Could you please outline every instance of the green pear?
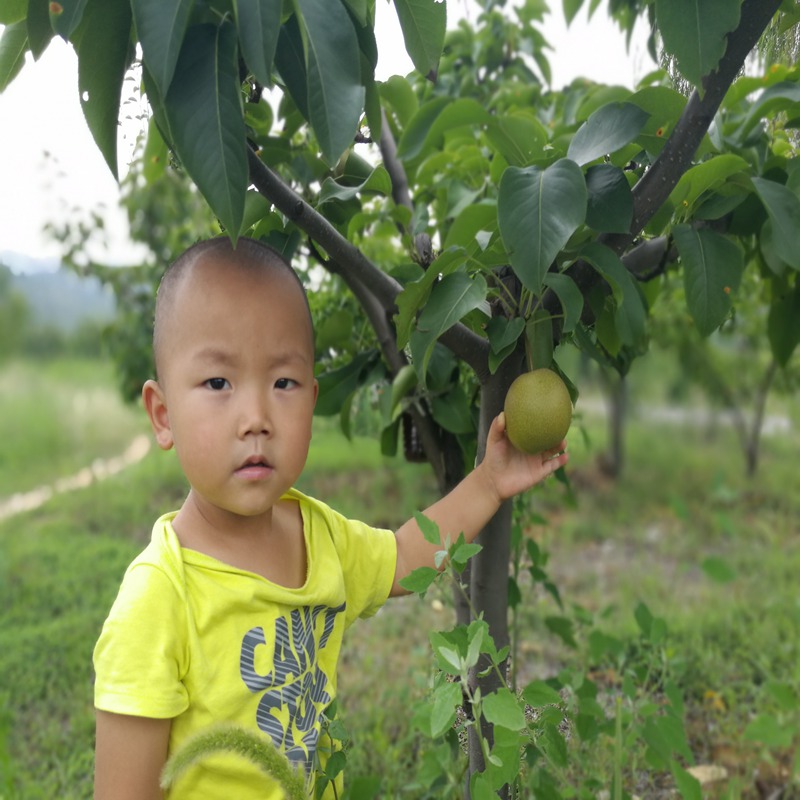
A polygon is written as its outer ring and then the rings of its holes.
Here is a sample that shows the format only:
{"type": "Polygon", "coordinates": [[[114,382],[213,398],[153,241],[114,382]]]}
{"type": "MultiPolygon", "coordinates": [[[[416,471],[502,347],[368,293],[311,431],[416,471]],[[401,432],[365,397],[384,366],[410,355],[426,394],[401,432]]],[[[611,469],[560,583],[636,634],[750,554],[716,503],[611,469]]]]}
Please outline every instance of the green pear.
{"type": "Polygon", "coordinates": [[[532,454],[553,448],[563,440],[571,424],[573,407],[568,389],[558,374],[548,368],[541,368],[523,374],[516,378],[508,390],[504,406],[507,435],[512,444],[521,451],[532,454]]]}

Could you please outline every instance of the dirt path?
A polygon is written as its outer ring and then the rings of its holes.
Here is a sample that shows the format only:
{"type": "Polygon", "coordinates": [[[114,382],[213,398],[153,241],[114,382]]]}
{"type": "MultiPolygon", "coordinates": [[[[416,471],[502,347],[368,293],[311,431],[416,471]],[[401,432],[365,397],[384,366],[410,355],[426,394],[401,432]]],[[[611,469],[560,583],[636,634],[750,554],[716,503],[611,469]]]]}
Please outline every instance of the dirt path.
{"type": "Polygon", "coordinates": [[[97,459],[89,466],[70,476],[60,478],[51,484],[42,486],[27,492],[14,494],[8,498],[0,500],[0,521],[20,513],[38,508],[55,495],[88,487],[93,483],[104,480],[120,472],[127,467],[141,460],[150,451],[151,443],[149,436],[141,435],[136,437],[122,454],[108,459],[97,459]]]}

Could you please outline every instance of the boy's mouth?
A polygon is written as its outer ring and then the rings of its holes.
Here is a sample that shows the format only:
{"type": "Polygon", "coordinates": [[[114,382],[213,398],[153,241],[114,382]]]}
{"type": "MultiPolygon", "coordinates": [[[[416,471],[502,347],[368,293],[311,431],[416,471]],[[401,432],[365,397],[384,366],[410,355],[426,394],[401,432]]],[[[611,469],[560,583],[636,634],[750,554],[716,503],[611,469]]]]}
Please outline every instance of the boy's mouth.
{"type": "Polygon", "coordinates": [[[272,465],[262,456],[258,455],[254,455],[245,460],[236,471],[241,475],[245,475],[254,477],[258,477],[265,473],[272,470],[272,465]]]}

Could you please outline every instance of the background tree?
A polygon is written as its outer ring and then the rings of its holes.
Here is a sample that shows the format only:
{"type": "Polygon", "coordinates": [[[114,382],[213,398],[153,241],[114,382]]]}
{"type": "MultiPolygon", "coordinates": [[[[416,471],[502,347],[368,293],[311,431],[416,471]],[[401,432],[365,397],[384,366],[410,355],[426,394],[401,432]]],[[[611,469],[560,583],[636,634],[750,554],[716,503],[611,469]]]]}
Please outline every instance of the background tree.
{"type": "MultiPolygon", "coordinates": [[[[774,66],[761,77],[742,76],[743,63],[770,24],[784,32],[797,22],[794,4],[777,0],[612,0],[606,10],[628,32],[643,13],[653,25],[653,50],[668,54],[694,89],[688,101],[659,69],[644,78],[636,91],[578,80],[561,93],[548,90],[542,2],[530,0],[504,10],[505,2],[488,0],[474,23],[445,34],[445,2],[398,0],[394,3],[416,74],[379,83],[373,79],[378,47],[374,34],[374,0],[207,0],[64,0],[18,0],[5,6],[0,21],[7,25],[0,43],[0,89],[12,79],[28,50],[38,57],[55,32],[73,44],[78,55],[81,102],[98,146],[116,174],[116,129],[122,80],[141,52],[142,85],[153,113],[148,149],[167,144],[233,240],[246,233],[271,241],[299,262],[321,265],[349,288],[374,330],[373,346],[320,377],[322,409],[339,410],[367,381],[391,384],[382,444],[391,449],[406,411],[443,492],[481,455],[489,422],[500,411],[511,380],[525,367],[558,366],[562,348],[573,347],[621,373],[648,348],[647,315],[667,271],[681,276],[691,325],[707,337],[731,315],[745,269],[755,272],[769,302],[769,344],[780,369],[788,363],[800,338],[800,204],[794,134],[800,92],[794,67],[774,66]]],[[[486,619],[498,648],[506,645],[511,506],[506,504],[482,535],[490,543],[473,562],[470,591],[473,608],[486,619]]],[[[478,662],[470,678],[488,692],[498,685],[495,672],[483,677],[478,662]]],[[[472,769],[484,767],[483,753],[472,743],[472,769]]],[[[584,4],[576,0],[565,5],[571,16],[584,4]]]]}

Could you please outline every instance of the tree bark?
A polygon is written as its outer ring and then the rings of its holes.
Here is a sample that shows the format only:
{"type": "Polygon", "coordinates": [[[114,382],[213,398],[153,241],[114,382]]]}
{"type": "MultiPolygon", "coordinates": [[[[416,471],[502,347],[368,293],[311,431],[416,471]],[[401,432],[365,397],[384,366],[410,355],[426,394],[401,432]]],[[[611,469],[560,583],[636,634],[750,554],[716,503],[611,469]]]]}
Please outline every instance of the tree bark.
{"type": "MultiPolygon", "coordinates": [[[[511,547],[511,525],[512,503],[507,500],[476,539],[484,548],[472,561],[470,592],[473,607],[482,614],[497,648],[501,649],[509,644],[508,609],[508,582],[511,547]]],[[[525,350],[520,346],[482,386],[478,438],[479,443],[478,460],[483,459],[488,430],[495,417],[502,411],[506,394],[512,382],[521,373],[525,350]]],[[[493,669],[484,676],[479,677],[489,664],[482,658],[470,674],[471,687],[480,687],[483,697],[500,687],[500,679],[493,669]]],[[[471,729],[469,735],[470,774],[483,769],[484,761],[477,734],[471,729]]],[[[493,739],[492,726],[482,718],[477,722],[485,739],[491,743],[493,739]]],[[[468,784],[464,796],[469,797],[468,784]]]]}

